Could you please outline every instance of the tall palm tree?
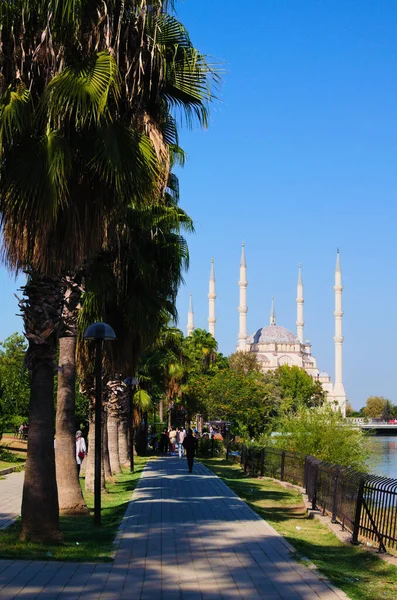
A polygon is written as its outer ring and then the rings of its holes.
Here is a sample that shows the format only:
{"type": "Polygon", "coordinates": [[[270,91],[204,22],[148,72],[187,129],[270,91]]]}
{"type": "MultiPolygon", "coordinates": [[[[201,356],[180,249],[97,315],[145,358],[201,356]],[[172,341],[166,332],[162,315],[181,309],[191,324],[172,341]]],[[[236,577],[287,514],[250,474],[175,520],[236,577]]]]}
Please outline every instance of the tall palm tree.
{"type": "MultiPolygon", "coordinates": [[[[95,276],[86,278],[87,289],[80,317],[81,327],[98,318],[106,320],[119,334],[117,344],[112,344],[105,352],[107,372],[130,376],[135,373],[140,355],[143,349],[154,341],[164,321],[176,316],[175,306],[176,296],[182,276],[182,270],[188,266],[187,244],[179,232],[184,229],[192,230],[192,222],[178,206],[172,195],[167,193],[166,197],[167,205],[129,211],[128,218],[117,233],[118,247],[101,258],[101,267],[95,276]]],[[[120,384],[120,375],[107,384],[111,390],[109,420],[109,437],[110,463],[118,470],[119,423],[125,421],[125,392],[120,384]]],[[[90,436],[92,445],[92,432],[90,436]]]]}
{"type": "Polygon", "coordinates": [[[29,446],[22,507],[22,537],[39,540],[59,538],[58,510],[52,438],[53,423],[52,370],[61,320],[63,290],[59,276],[74,270],[101,249],[109,226],[119,206],[132,201],[142,203],[161,193],[167,179],[169,160],[164,142],[167,107],[183,105],[205,125],[207,101],[213,96],[208,85],[213,73],[205,58],[194,50],[183,27],[164,13],[171,3],[159,0],[114,0],[17,0],[0,4],[0,25],[2,36],[0,63],[0,142],[2,158],[0,169],[0,209],[4,234],[4,254],[7,264],[14,270],[29,269],[30,279],[25,289],[24,317],[32,382],[29,446]],[[177,40],[174,54],[164,52],[165,35],[177,40]],[[40,307],[46,298],[51,300],[51,310],[45,315],[40,307]],[[163,115],[162,128],[155,120],[163,115]]]}

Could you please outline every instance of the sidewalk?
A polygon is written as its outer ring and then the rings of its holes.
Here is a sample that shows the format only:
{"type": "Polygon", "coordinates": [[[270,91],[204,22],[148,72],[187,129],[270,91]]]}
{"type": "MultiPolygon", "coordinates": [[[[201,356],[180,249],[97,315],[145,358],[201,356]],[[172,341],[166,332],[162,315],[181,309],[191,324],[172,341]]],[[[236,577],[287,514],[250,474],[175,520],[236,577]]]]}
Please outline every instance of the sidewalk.
{"type": "Polygon", "coordinates": [[[4,479],[0,479],[0,529],[7,528],[20,514],[24,472],[18,472],[6,475],[4,479]]]}
{"type": "Polygon", "coordinates": [[[128,508],[119,533],[117,552],[113,563],[87,564],[0,560],[0,599],[71,599],[186,600],[244,599],[249,600],[337,600],[348,598],[344,593],[329,586],[314,572],[291,559],[290,545],[257,515],[213,474],[202,465],[196,464],[192,475],[188,473],[185,459],[169,457],[149,461],[128,508]]]}

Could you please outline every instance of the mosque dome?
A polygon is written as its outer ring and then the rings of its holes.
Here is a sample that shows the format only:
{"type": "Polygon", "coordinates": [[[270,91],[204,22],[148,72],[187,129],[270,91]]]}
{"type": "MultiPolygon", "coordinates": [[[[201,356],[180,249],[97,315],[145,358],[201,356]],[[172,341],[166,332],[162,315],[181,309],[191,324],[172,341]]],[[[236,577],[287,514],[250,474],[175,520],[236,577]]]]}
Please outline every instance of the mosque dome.
{"type": "Polygon", "coordinates": [[[270,325],[257,330],[254,334],[250,336],[249,343],[253,344],[262,343],[296,343],[298,340],[297,336],[292,332],[281,326],[274,325],[270,325]]]}

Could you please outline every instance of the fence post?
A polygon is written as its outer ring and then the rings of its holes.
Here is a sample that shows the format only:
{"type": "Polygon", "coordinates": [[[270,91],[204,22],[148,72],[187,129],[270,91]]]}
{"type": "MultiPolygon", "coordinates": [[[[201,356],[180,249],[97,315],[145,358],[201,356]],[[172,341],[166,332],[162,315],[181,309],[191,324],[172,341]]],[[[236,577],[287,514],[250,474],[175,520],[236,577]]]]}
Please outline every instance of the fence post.
{"type": "Polygon", "coordinates": [[[362,508],[364,493],[364,488],[365,480],[363,477],[360,481],[358,491],[356,503],[356,509],[354,523],[353,527],[352,544],[356,545],[360,544],[358,538],[360,525],[362,508]]]}
{"type": "Polygon", "coordinates": [[[285,462],[285,451],[282,451],[281,458],[281,465],[280,480],[283,481],[284,481],[285,462]]]}
{"type": "Polygon", "coordinates": [[[304,487],[307,494],[307,484],[308,472],[307,474],[308,466],[307,468],[308,463],[307,458],[308,458],[306,454],[304,462],[304,487]]]}
{"type": "Polygon", "coordinates": [[[338,495],[339,487],[340,469],[337,466],[334,478],[333,502],[332,509],[332,515],[331,522],[336,524],[337,518],[338,495]]]}
{"type": "Polygon", "coordinates": [[[214,447],[215,441],[213,437],[211,439],[211,458],[215,457],[214,456],[214,447]]]}
{"type": "MultiPolygon", "coordinates": [[[[312,510],[316,510],[317,506],[317,498],[318,478],[318,467],[319,469],[318,463],[314,463],[314,480],[313,487],[312,506],[312,510]]],[[[313,467],[313,462],[312,464],[312,469],[313,467]]]]}
{"type": "Polygon", "coordinates": [[[260,462],[261,460],[260,473],[263,478],[264,472],[264,467],[265,453],[265,449],[263,448],[261,449],[260,462]]]}

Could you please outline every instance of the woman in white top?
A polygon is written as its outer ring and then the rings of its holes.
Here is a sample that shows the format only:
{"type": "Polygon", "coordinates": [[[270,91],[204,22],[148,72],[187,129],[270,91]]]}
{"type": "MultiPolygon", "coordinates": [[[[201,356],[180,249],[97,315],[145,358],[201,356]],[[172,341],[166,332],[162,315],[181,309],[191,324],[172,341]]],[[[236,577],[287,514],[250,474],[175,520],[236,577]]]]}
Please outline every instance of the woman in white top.
{"type": "Polygon", "coordinates": [[[82,433],[79,429],[76,433],[76,459],[77,465],[78,475],[80,475],[80,471],[81,465],[86,455],[86,444],[84,438],[82,437],[82,433]]]}

